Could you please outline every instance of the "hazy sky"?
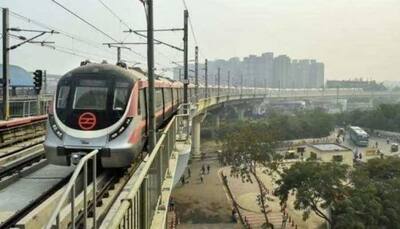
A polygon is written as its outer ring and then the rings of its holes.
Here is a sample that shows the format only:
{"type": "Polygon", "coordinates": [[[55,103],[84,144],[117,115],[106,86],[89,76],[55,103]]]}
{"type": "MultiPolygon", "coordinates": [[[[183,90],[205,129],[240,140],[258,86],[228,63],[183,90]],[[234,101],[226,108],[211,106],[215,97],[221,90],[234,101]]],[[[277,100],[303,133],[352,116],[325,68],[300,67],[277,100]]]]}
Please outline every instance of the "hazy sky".
{"type": "MultiPolygon", "coordinates": [[[[286,54],[293,58],[312,58],[325,62],[327,79],[342,79],[358,77],[371,78],[379,80],[400,80],[400,0],[186,0],[191,16],[194,28],[201,51],[201,59],[228,58],[234,56],[243,57],[248,55],[271,51],[276,54],[286,54]]],[[[50,0],[0,0],[0,6],[9,8],[15,12],[57,28],[86,41],[90,41],[91,46],[60,34],[44,38],[50,41],[56,41],[56,45],[92,59],[108,59],[115,63],[116,50],[103,47],[100,44],[111,40],[70,15],[50,0]]],[[[37,68],[48,69],[49,72],[61,74],[78,65],[83,58],[28,44],[11,52],[11,63],[23,66],[29,70],[37,68]]],[[[57,0],[118,40],[133,41],[144,41],[136,36],[123,33],[127,28],[105,9],[98,0],[57,0]]],[[[183,27],[183,5],[181,0],[154,0],[155,14],[155,28],[183,27]]],[[[144,29],[146,25],[143,6],[138,0],[101,0],[134,29],[144,29]]],[[[182,53],[157,45],[156,52],[157,69],[175,66],[170,61],[182,61],[182,53]]],[[[156,33],[155,37],[182,47],[182,34],[177,32],[156,33]]],[[[23,28],[40,28],[15,17],[10,17],[11,25],[23,28]]],[[[123,50],[123,59],[145,63],[145,59],[127,50],[123,50]]],[[[132,46],[134,51],[146,55],[145,46],[132,46]]],[[[190,33],[191,46],[191,57],[194,52],[193,38],[190,33]]]]}

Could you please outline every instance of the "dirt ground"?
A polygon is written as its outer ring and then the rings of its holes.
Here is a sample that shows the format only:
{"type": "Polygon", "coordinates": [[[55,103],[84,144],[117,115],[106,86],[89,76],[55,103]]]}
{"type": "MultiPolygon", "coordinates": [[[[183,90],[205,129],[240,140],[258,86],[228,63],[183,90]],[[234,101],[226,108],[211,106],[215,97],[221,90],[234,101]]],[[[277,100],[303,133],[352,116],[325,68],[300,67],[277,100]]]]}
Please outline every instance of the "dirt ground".
{"type": "Polygon", "coordinates": [[[189,177],[188,171],[185,172],[185,184],[179,183],[175,188],[172,195],[175,200],[176,211],[180,224],[177,228],[242,228],[237,224],[232,222],[231,214],[232,204],[225,191],[221,180],[218,174],[218,170],[220,167],[216,154],[214,153],[218,147],[212,143],[206,142],[202,144],[202,151],[206,153],[207,157],[203,160],[194,158],[189,165],[191,172],[191,176],[189,177]],[[200,179],[203,164],[206,169],[203,178],[203,183],[200,179]],[[210,165],[210,173],[207,172],[207,165],[210,165]]]}

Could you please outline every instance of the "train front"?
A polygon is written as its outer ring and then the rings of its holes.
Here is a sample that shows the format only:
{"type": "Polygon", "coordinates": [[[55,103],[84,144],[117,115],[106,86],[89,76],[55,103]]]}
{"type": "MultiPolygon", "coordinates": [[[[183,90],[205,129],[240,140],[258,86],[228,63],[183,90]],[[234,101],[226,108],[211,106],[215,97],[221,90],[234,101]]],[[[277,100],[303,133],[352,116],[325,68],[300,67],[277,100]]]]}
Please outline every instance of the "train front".
{"type": "Polygon", "coordinates": [[[87,64],[69,72],[60,79],[57,86],[57,90],[52,106],[49,111],[46,140],[44,144],[46,155],[51,164],[66,165],[76,164],[86,154],[95,149],[100,149],[99,159],[103,167],[125,167],[129,165],[136,155],[141,145],[130,142],[131,134],[134,130],[135,115],[133,107],[138,105],[133,96],[137,79],[127,70],[121,67],[108,64],[87,64]]]}

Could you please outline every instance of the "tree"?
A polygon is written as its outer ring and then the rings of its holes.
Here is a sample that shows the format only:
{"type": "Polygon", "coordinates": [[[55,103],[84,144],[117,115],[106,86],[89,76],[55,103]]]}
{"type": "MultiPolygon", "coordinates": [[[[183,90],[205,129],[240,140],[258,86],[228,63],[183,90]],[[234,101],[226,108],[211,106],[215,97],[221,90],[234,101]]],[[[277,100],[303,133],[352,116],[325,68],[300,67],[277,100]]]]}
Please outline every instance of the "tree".
{"type": "Polygon", "coordinates": [[[283,170],[281,174],[281,179],[276,182],[280,186],[274,191],[279,197],[281,201],[281,204],[285,204],[288,200],[290,194],[295,192],[295,198],[294,205],[295,209],[303,211],[303,219],[307,220],[311,212],[313,212],[317,215],[325,220],[333,227],[333,222],[328,213],[327,213],[334,204],[344,199],[346,195],[346,188],[345,184],[348,172],[348,166],[343,164],[333,162],[331,163],[325,163],[313,161],[309,161],[307,162],[300,162],[296,163],[289,168],[283,170]]]}
{"type": "Polygon", "coordinates": [[[369,160],[367,163],[356,168],[351,177],[352,185],[347,200],[337,204],[333,213],[334,219],[338,228],[397,228],[400,224],[400,195],[399,191],[400,185],[400,158],[387,158],[385,159],[377,159],[369,160]]]}
{"type": "Polygon", "coordinates": [[[307,162],[294,164],[291,168],[284,170],[278,183],[280,185],[276,191],[282,202],[287,201],[290,193],[296,193],[294,205],[297,210],[304,210],[303,218],[307,219],[311,210],[324,219],[330,224],[331,228],[346,228],[351,229],[374,228],[397,228],[400,223],[400,158],[386,158],[384,159],[376,159],[370,160],[365,164],[358,166],[353,170],[349,170],[347,166],[335,163],[329,163],[307,162]],[[326,213],[329,207],[331,211],[331,217],[326,213]]]}
{"type": "Polygon", "coordinates": [[[234,175],[236,174],[241,176],[243,181],[248,182],[253,182],[253,177],[259,187],[259,193],[257,199],[262,213],[263,213],[265,220],[264,228],[269,228],[273,226],[269,221],[267,213],[266,194],[263,183],[259,178],[257,174],[257,166],[265,167],[273,165],[273,161],[278,158],[274,151],[276,142],[276,135],[273,130],[270,130],[265,122],[240,122],[229,127],[230,132],[223,132],[226,134],[223,138],[224,150],[224,157],[226,158],[226,162],[231,166],[231,170],[234,175]]]}

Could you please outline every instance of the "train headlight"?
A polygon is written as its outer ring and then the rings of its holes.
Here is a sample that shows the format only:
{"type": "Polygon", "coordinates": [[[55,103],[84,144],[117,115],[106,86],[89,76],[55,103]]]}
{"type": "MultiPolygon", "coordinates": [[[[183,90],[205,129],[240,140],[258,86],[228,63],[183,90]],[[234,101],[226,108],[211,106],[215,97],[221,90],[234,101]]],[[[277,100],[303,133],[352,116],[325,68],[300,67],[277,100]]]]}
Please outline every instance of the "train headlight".
{"type": "Polygon", "coordinates": [[[132,117],[127,117],[129,118],[126,118],[124,122],[117,130],[110,134],[109,139],[110,141],[116,138],[125,131],[128,127],[132,120],[132,117]]]}
{"type": "Polygon", "coordinates": [[[49,119],[50,127],[56,136],[60,139],[62,139],[63,135],[63,133],[59,128],[55,122],[54,116],[53,115],[49,115],[49,119]]]}

